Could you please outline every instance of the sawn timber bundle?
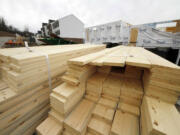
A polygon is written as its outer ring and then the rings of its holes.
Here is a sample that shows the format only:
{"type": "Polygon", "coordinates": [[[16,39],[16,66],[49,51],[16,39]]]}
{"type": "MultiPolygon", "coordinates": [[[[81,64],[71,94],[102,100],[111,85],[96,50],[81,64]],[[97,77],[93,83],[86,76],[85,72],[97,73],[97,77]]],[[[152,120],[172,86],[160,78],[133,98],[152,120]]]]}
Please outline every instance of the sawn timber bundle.
{"type": "Polygon", "coordinates": [[[68,67],[67,72],[63,75],[62,80],[65,82],[54,89],[50,97],[51,110],[47,119],[39,125],[36,129],[39,135],[88,135],[154,135],[152,134],[161,135],[180,135],[179,125],[180,127],[180,115],[174,105],[180,95],[180,67],[140,47],[132,47],[120,46],[113,48],[104,50],[91,54],[68,60],[68,67]],[[53,123],[52,125],[48,123],[53,123]]]}
{"type": "Polygon", "coordinates": [[[49,85],[49,77],[51,78],[51,88],[54,88],[62,83],[62,76],[67,69],[67,59],[73,58],[87,54],[99,51],[105,48],[104,44],[99,46],[89,45],[62,45],[60,46],[52,46],[30,47],[31,51],[30,52],[25,48],[0,49],[0,135],[8,135],[6,134],[15,135],[19,135],[23,134],[28,135],[32,134],[37,126],[47,117],[49,110],[50,106],[49,101],[51,91],[49,85]],[[48,72],[51,74],[48,76],[48,72]],[[49,67],[47,66],[49,62],[49,67]]]}

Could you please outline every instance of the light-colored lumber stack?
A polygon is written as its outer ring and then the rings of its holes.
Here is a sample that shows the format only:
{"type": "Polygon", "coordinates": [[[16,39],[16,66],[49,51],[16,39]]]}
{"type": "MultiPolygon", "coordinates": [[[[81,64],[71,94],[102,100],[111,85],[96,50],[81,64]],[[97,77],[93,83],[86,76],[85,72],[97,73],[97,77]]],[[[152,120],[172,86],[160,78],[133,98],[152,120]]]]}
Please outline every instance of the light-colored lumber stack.
{"type": "MultiPolygon", "coordinates": [[[[53,132],[55,135],[55,131],[51,131],[49,128],[49,132],[44,132],[43,130],[46,125],[48,128],[49,121],[54,121],[55,124],[56,122],[56,126],[59,127],[59,130],[56,130],[56,134],[58,134],[61,132],[62,132],[63,127],[63,123],[66,118],[68,118],[68,115],[72,115],[70,113],[73,109],[79,102],[83,96],[85,92],[86,80],[96,71],[96,67],[90,66],[83,66],[69,65],[67,71],[67,72],[62,78],[64,81],[64,83],[58,86],[54,89],[50,95],[50,100],[51,110],[49,113],[49,117],[41,124],[36,128],[37,132],[41,135],[49,135],[53,132]]],[[[69,132],[67,128],[65,132],[69,132]]],[[[68,127],[69,126],[65,127],[68,128],[68,127]]]]}
{"type": "MultiPolygon", "coordinates": [[[[98,51],[104,49],[105,46],[97,46],[71,45],[69,46],[58,46],[36,47],[32,47],[32,52],[30,52],[25,48],[1,49],[0,52],[0,60],[1,62],[0,67],[1,71],[0,90],[0,134],[2,135],[13,134],[11,135],[28,134],[32,134],[35,130],[38,125],[47,117],[48,113],[53,117],[50,118],[57,118],[60,122],[61,118],[57,116],[57,111],[53,109],[49,112],[50,105],[49,104],[49,97],[50,92],[48,78],[48,67],[45,55],[49,55],[49,64],[51,71],[51,87],[52,89],[58,86],[63,82],[61,78],[65,71],[67,66],[66,65],[67,60],[85,54],[98,51]]],[[[60,94],[67,96],[72,94],[68,88],[67,94],[65,91],[59,93],[59,89],[63,90],[58,87],[55,91],[56,95],[60,94]]],[[[54,123],[50,120],[47,120],[49,124],[49,122],[54,123]]],[[[63,110],[67,111],[67,107],[63,110]]],[[[60,97],[64,100],[65,97],[60,97]]],[[[79,100],[81,99],[79,96],[79,100]]],[[[57,121],[53,122],[56,123],[57,121]]],[[[80,95],[83,96],[83,94],[80,95]]]]}
{"type": "Polygon", "coordinates": [[[145,70],[143,77],[144,90],[146,95],[162,100],[170,103],[175,104],[180,94],[180,72],[180,68],[176,65],[154,54],[148,51],[143,51],[144,55],[149,58],[150,63],[151,61],[152,68],[149,70],[145,70]]]}
{"type": "MultiPolygon", "coordinates": [[[[118,108],[116,108],[116,112],[111,125],[110,134],[130,134],[139,135],[139,117],[143,117],[140,112],[141,105],[143,96],[143,88],[145,91],[145,95],[150,96],[154,98],[158,98],[163,103],[171,101],[172,105],[177,101],[177,97],[180,95],[179,90],[179,78],[180,68],[177,66],[158,56],[142,48],[136,47],[127,47],[121,46],[114,49],[106,50],[99,53],[91,54],[91,57],[85,56],[69,60],[69,62],[78,65],[87,65],[87,64],[101,67],[101,71],[106,71],[107,68],[111,70],[103,83],[103,89],[101,95],[102,96],[95,107],[92,114],[93,114],[89,124],[88,125],[88,130],[87,134],[109,134],[109,127],[104,125],[104,121],[108,121],[105,113],[103,108],[99,102],[105,98],[112,101],[118,101],[118,108]],[[133,127],[131,131],[127,130],[131,127],[133,127]],[[118,79],[119,76],[123,80],[120,82],[121,79],[118,79]],[[99,117],[102,121],[98,121],[99,117]],[[102,70],[104,66],[106,69],[102,70]],[[100,124],[102,126],[96,126],[100,124]],[[120,96],[119,101],[117,100],[120,96]],[[119,81],[116,85],[115,83],[119,81]],[[118,92],[118,88],[120,89],[118,92]],[[94,128],[99,127],[101,128],[94,128]]],[[[167,109],[166,112],[171,111],[167,109]]]]}
{"type": "Polygon", "coordinates": [[[55,49],[49,49],[49,47],[46,49],[42,47],[41,47],[37,49],[32,48],[32,52],[28,52],[28,51],[24,49],[24,50],[18,48],[16,52],[16,50],[7,50],[7,52],[3,49],[0,53],[1,59],[3,63],[2,67],[3,71],[3,77],[11,88],[17,92],[21,92],[21,91],[30,89],[42,83],[47,80],[48,80],[48,71],[49,73],[48,66],[47,61],[48,61],[51,72],[50,74],[52,78],[66,71],[67,65],[66,63],[68,59],[94,52],[101,50],[105,47],[103,46],[98,46],[94,47],[89,45],[78,45],[74,46],[70,45],[70,46],[57,47],[51,46],[55,49]],[[22,51],[22,53],[18,52],[22,51]],[[39,49],[42,48],[41,50],[39,49]],[[48,60],[47,58],[48,55],[48,60]]]}
{"type": "MultiPolygon", "coordinates": [[[[51,110],[48,119],[41,124],[37,130],[42,130],[46,127],[51,131],[48,125],[49,121],[56,120],[57,123],[53,122],[54,127],[57,127],[56,131],[50,133],[59,134],[60,132],[65,135],[123,135],[150,135],[154,133],[157,135],[165,134],[170,135],[180,133],[178,127],[180,125],[179,116],[173,104],[177,99],[170,103],[165,103],[169,100],[164,100],[159,93],[160,98],[156,99],[156,94],[151,92],[151,98],[147,92],[155,91],[158,92],[164,88],[167,87],[164,91],[164,95],[169,94],[170,98],[175,98],[170,94],[175,92],[178,97],[180,95],[179,91],[178,76],[180,73],[180,68],[177,66],[142,48],[136,47],[130,47],[120,46],[114,48],[102,50],[102,51],[71,59],[68,62],[68,69],[66,73],[62,78],[64,83],[53,90],[51,100],[55,100],[51,103],[51,110]],[[76,104],[70,110],[68,114],[59,121],[60,113],[55,113],[55,111],[59,110],[59,112],[63,111],[67,108],[70,101],[64,99],[65,96],[72,92],[73,94],[68,98],[73,100],[78,95],[80,95],[79,100],[69,104],[76,104]],[[168,76],[176,82],[166,81],[168,76]],[[168,117],[168,115],[172,115],[167,122],[164,116],[168,117]],[[164,81],[160,82],[153,78],[157,78],[164,81]],[[172,127],[174,121],[177,126],[172,127]],[[170,75],[171,71],[176,77],[170,75]],[[82,95],[77,92],[82,90],[82,95]],[[158,125],[161,128],[154,128],[158,125]],[[152,85],[157,87],[149,87],[152,85]],[[69,87],[73,88],[73,92],[69,87]],[[170,124],[166,124],[169,120],[170,124]],[[176,116],[178,119],[174,120],[176,116]],[[143,104],[141,103],[143,98],[143,104]],[[41,125],[43,125],[41,129],[41,125]],[[166,128],[166,130],[162,129],[166,128]]],[[[40,132],[44,135],[51,134],[40,132]]]]}
{"type": "Polygon", "coordinates": [[[152,68],[152,72],[148,71],[145,71],[143,79],[144,83],[144,88],[146,95],[165,101],[170,103],[175,104],[177,100],[180,93],[180,74],[177,72],[176,74],[174,69],[174,72],[167,71],[163,72],[163,70],[156,68],[154,68],[153,70],[152,68]]]}
{"type": "Polygon", "coordinates": [[[2,113],[0,115],[0,132],[2,135],[11,134],[21,134],[31,127],[36,123],[39,121],[38,125],[45,117],[46,117],[49,110],[49,95],[50,93],[49,88],[46,88],[42,86],[33,89],[32,90],[25,93],[19,94],[16,93],[9,88],[0,91],[1,97],[0,109],[2,113]]]}
{"type": "Polygon", "coordinates": [[[94,107],[94,103],[91,101],[84,99],[78,104],[78,105],[65,120],[64,124],[65,130],[63,133],[64,134],[82,135],[84,135],[86,132],[87,125],[91,116],[92,111],[94,107]]]}
{"type": "MultiPolygon", "coordinates": [[[[101,89],[101,97],[97,103],[94,110],[93,110],[91,119],[88,125],[88,133],[94,134],[107,135],[111,132],[110,131],[113,120],[114,115],[120,95],[120,90],[122,85],[123,79],[122,77],[117,75],[113,74],[108,70],[108,72],[104,72],[104,74],[103,81],[100,83],[99,84],[102,90],[101,89]],[[100,128],[97,128],[98,127],[100,128]]],[[[99,73],[94,74],[91,78],[94,78],[94,82],[98,83],[99,78],[97,78],[97,75],[100,74],[102,75],[102,69],[99,69],[99,73]]],[[[88,93],[88,84],[89,82],[87,81],[86,93],[88,93]]],[[[99,93],[99,89],[94,89],[95,93],[98,91],[99,93]]],[[[97,88],[98,85],[96,83],[96,88],[97,88]]]]}
{"type": "Polygon", "coordinates": [[[90,100],[94,102],[98,102],[99,99],[101,95],[102,91],[103,83],[105,80],[107,76],[107,74],[105,74],[97,72],[98,73],[94,73],[96,74],[92,76],[87,80],[86,89],[86,93],[85,98],[90,100]]]}
{"type": "Polygon", "coordinates": [[[93,134],[108,135],[110,132],[111,127],[115,111],[117,104],[115,101],[108,99],[104,98],[100,98],[100,99],[96,105],[92,113],[92,116],[87,127],[87,134],[89,133],[93,134]]]}
{"type": "Polygon", "coordinates": [[[121,91],[120,102],[132,105],[138,107],[140,107],[142,98],[143,96],[143,90],[142,85],[140,80],[132,79],[134,78],[124,78],[123,85],[121,89],[121,91]]]}
{"type": "Polygon", "coordinates": [[[124,112],[120,110],[117,110],[115,115],[111,130],[110,134],[113,135],[139,135],[139,121],[138,117],[135,116],[128,113],[124,112]]]}

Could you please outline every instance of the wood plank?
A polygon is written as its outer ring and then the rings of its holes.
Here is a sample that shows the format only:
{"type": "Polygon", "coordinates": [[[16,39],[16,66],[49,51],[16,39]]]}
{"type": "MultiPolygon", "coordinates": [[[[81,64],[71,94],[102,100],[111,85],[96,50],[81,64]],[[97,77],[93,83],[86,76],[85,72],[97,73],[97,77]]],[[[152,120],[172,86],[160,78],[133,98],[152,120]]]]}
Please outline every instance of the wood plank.
{"type": "Polygon", "coordinates": [[[119,108],[122,112],[129,113],[136,116],[140,116],[140,112],[139,107],[134,106],[126,103],[120,102],[119,102],[118,106],[118,110],[119,108]]]}
{"type": "Polygon", "coordinates": [[[131,78],[124,78],[124,81],[122,85],[121,92],[121,96],[132,97],[140,99],[142,99],[143,95],[143,91],[142,84],[140,80],[138,80],[131,78]]]}
{"type": "Polygon", "coordinates": [[[103,90],[102,94],[106,94],[112,97],[117,97],[117,99],[120,95],[120,90],[122,86],[123,79],[120,77],[113,75],[110,74],[106,79],[103,84],[103,90]]]}
{"type": "Polygon", "coordinates": [[[104,82],[107,76],[106,74],[99,73],[95,73],[87,80],[86,87],[86,92],[87,94],[92,93],[93,93],[93,95],[97,96],[97,97],[101,95],[102,90],[103,86],[103,82],[104,82]]]}
{"type": "Polygon", "coordinates": [[[143,55],[142,56],[142,52],[138,51],[140,50],[136,48],[138,47],[130,47],[131,49],[129,51],[129,55],[126,59],[126,65],[134,66],[146,68],[150,68],[151,66],[151,64],[149,60],[143,55]]]}
{"type": "Polygon", "coordinates": [[[135,116],[127,113],[123,113],[123,112],[117,110],[115,116],[112,126],[111,131],[110,130],[111,135],[139,135],[139,121],[138,117],[135,116]]]}
{"type": "Polygon", "coordinates": [[[28,112],[30,113],[28,113],[17,121],[6,128],[5,127],[2,131],[1,129],[1,134],[4,135],[10,134],[13,130],[20,126],[29,119],[38,113],[39,111],[47,106],[48,106],[49,102],[47,99],[46,101],[41,104],[38,106],[34,108],[30,111],[28,112]]]}
{"type": "Polygon", "coordinates": [[[47,117],[47,113],[49,110],[49,106],[44,107],[42,110],[41,110],[35,115],[33,116],[29,119],[23,123],[12,132],[9,134],[12,135],[23,134],[27,129],[28,131],[28,127],[29,128],[37,121],[44,117],[47,117]]]}
{"type": "Polygon", "coordinates": [[[43,121],[36,129],[36,130],[38,134],[39,135],[59,135],[62,131],[63,127],[62,129],[62,124],[59,123],[53,119],[49,117],[43,121]]]}
{"type": "Polygon", "coordinates": [[[150,121],[146,121],[151,125],[152,129],[150,129],[150,131],[158,134],[165,134],[169,135],[173,134],[174,135],[178,135],[180,132],[180,128],[179,130],[180,124],[180,117],[179,113],[173,104],[165,103],[167,102],[160,101],[156,99],[148,97],[145,96],[144,99],[145,105],[145,109],[147,109],[147,117],[150,118],[150,121]]]}
{"type": "Polygon", "coordinates": [[[94,60],[96,60],[96,59],[101,57],[110,52],[112,49],[106,49],[92,54],[90,54],[76,58],[69,60],[68,63],[80,65],[84,65],[89,63],[94,60]]]}
{"type": "Polygon", "coordinates": [[[111,127],[108,123],[106,123],[102,120],[101,119],[91,118],[91,119],[88,125],[88,132],[92,133],[93,134],[104,135],[108,135],[111,127]]]}
{"type": "Polygon", "coordinates": [[[92,113],[93,116],[92,117],[99,119],[101,119],[105,121],[106,123],[111,124],[112,123],[115,110],[106,106],[105,106],[98,104],[97,104],[94,109],[92,113]]]}
{"type": "Polygon", "coordinates": [[[87,125],[91,116],[92,111],[94,107],[94,103],[87,100],[83,99],[79,104],[71,113],[65,120],[64,122],[64,126],[66,130],[71,131],[75,133],[80,135],[81,134],[85,134],[87,125]]]}
{"type": "Polygon", "coordinates": [[[100,104],[109,108],[115,109],[117,106],[117,102],[106,98],[100,98],[100,101],[99,99],[98,104],[100,104]]]}
{"type": "Polygon", "coordinates": [[[122,96],[121,94],[120,98],[120,102],[126,103],[132,105],[139,107],[140,107],[140,106],[142,102],[142,100],[140,99],[135,98],[131,97],[130,98],[125,96],[122,96]]]}
{"type": "Polygon", "coordinates": [[[72,85],[75,85],[76,86],[80,83],[78,79],[74,77],[66,75],[65,74],[62,78],[63,81],[68,83],[72,85]]]}
{"type": "Polygon", "coordinates": [[[35,133],[36,129],[37,126],[44,121],[46,117],[45,115],[45,118],[43,117],[35,123],[22,134],[23,135],[33,135],[35,133]]]}
{"type": "Polygon", "coordinates": [[[11,124],[15,123],[16,122],[21,118],[25,116],[25,114],[34,108],[38,106],[47,100],[48,98],[49,93],[45,93],[47,94],[43,94],[42,96],[35,99],[34,98],[34,102],[31,102],[24,107],[18,110],[17,110],[7,117],[8,116],[4,117],[5,116],[1,115],[2,117],[0,118],[0,122],[4,124],[1,124],[0,126],[0,130],[2,130],[7,127],[11,124]]]}

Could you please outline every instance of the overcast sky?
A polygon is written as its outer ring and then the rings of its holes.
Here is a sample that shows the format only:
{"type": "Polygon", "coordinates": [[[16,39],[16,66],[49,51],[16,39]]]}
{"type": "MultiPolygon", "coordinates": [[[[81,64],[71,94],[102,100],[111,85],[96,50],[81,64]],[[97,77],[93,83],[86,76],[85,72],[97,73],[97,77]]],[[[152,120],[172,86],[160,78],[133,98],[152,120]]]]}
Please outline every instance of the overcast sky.
{"type": "Polygon", "coordinates": [[[108,22],[119,20],[123,20],[132,24],[140,24],[144,23],[160,21],[176,19],[180,19],[180,0],[0,0],[0,16],[5,18],[9,25],[12,25],[22,30],[23,30],[25,26],[28,26],[30,31],[35,32],[41,28],[42,22],[46,22],[50,19],[57,19],[70,14],[74,14],[77,17],[84,22],[85,26],[91,26],[108,22]]]}

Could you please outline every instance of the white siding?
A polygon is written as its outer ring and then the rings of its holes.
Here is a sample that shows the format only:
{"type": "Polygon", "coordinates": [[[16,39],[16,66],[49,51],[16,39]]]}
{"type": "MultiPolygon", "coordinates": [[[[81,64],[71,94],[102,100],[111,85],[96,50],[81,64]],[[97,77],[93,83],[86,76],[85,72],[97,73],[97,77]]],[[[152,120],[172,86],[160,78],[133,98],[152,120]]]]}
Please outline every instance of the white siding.
{"type": "Polygon", "coordinates": [[[62,18],[59,20],[60,24],[60,36],[66,38],[83,38],[84,36],[83,37],[84,29],[84,24],[77,18],[73,15],[68,15],[70,16],[67,16],[63,18],[62,18]]]}
{"type": "Polygon", "coordinates": [[[86,28],[85,39],[86,43],[97,43],[99,44],[107,42],[116,43],[122,42],[124,43],[128,42],[129,38],[130,28],[128,24],[124,22],[120,21],[115,21],[117,22],[113,22],[96,26],[86,28]]]}

